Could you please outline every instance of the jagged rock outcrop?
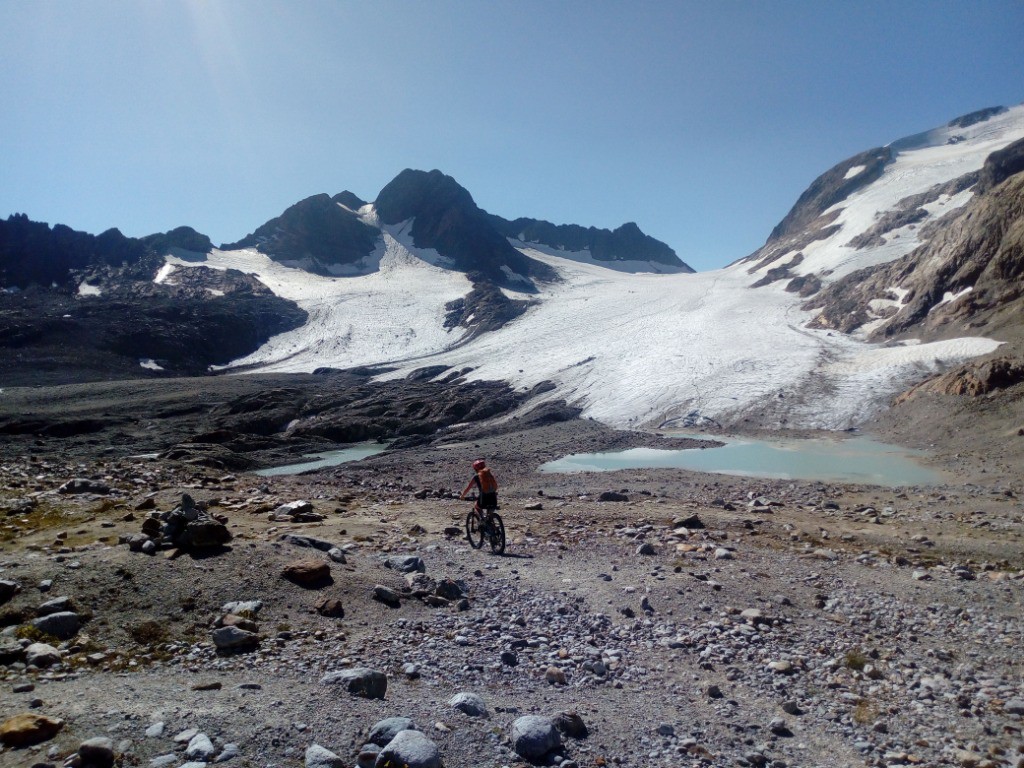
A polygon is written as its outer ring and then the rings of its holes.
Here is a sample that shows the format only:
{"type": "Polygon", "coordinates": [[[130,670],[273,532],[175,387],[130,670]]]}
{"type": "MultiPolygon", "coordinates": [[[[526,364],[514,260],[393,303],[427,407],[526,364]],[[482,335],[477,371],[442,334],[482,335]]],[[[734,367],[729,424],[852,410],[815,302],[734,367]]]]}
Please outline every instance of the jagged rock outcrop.
{"type": "Polygon", "coordinates": [[[31,221],[26,214],[15,214],[0,222],[0,288],[12,288],[25,289],[34,285],[48,288],[52,286],[69,291],[78,287],[73,272],[95,266],[123,267],[127,265],[142,266],[143,272],[151,276],[159,266],[159,260],[149,246],[141,240],[126,237],[116,229],[110,229],[97,236],[57,224],[51,229],[47,223],[31,221]]]}
{"type": "Polygon", "coordinates": [[[628,222],[613,230],[575,225],[556,225],[546,221],[522,217],[511,221],[489,213],[488,218],[494,227],[506,237],[529,243],[537,243],[554,248],[570,251],[589,251],[593,258],[600,261],[649,261],[675,268],[682,272],[695,271],[683,262],[671,247],[643,233],[635,223],[628,222]]]}
{"type": "MultiPolygon", "coordinates": [[[[805,309],[821,309],[812,325],[851,333],[876,320],[873,337],[879,339],[913,331],[936,335],[947,325],[958,331],[985,326],[994,329],[1005,323],[1012,323],[1015,310],[1021,304],[1022,290],[1020,278],[1024,271],[1024,173],[1019,172],[972,199],[967,205],[942,220],[942,226],[934,228],[927,243],[895,262],[858,271],[833,284],[805,305],[805,309]]],[[[992,182],[1006,171],[1008,159],[1021,152],[1024,140],[990,156],[979,176],[992,182]]]]}
{"type": "Polygon", "coordinates": [[[181,226],[164,233],[153,233],[140,239],[144,243],[158,255],[165,255],[175,249],[179,249],[196,253],[207,253],[214,247],[208,236],[199,232],[188,226],[181,226]]]}
{"type": "Polygon", "coordinates": [[[519,253],[495,228],[467,191],[452,178],[435,169],[429,172],[406,169],[381,190],[374,205],[381,222],[387,224],[396,224],[413,219],[411,234],[416,248],[433,248],[450,262],[453,269],[476,274],[498,285],[509,285],[520,290],[532,287],[531,280],[552,281],[558,278],[553,268],[519,253]]]}
{"type": "Polygon", "coordinates": [[[903,404],[922,394],[931,394],[966,397],[977,397],[1015,386],[1024,382],[1024,361],[1013,357],[999,356],[991,359],[979,361],[972,361],[949,372],[926,381],[901,394],[895,401],[895,405],[903,404]]]}
{"type": "Polygon", "coordinates": [[[320,194],[309,197],[289,207],[279,216],[269,221],[241,240],[221,246],[226,250],[254,247],[274,260],[294,266],[298,266],[315,273],[329,275],[338,273],[337,267],[356,263],[372,254],[380,234],[377,229],[365,223],[355,214],[349,205],[362,202],[350,192],[343,192],[333,199],[326,194],[320,194]]]}
{"type": "Polygon", "coordinates": [[[825,212],[857,191],[877,180],[894,156],[890,147],[878,147],[858,154],[838,164],[814,180],[779,224],[773,229],[764,246],[743,260],[751,264],[749,271],[752,273],[758,269],[772,263],[788,253],[800,251],[814,241],[828,237],[838,231],[834,224],[838,211],[825,212]]]}
{"type": "Polygon", "coordinates": [[[448,303],[445,307],[447,315],[444,324],[446,328],[462,327],[471,330],[464,342],[482,333],[496,330],[524,313],[529,305],[529,301],[510,299],[492,283],[482,280],[476,280],[470,293],[464,297],[448,303]]]}

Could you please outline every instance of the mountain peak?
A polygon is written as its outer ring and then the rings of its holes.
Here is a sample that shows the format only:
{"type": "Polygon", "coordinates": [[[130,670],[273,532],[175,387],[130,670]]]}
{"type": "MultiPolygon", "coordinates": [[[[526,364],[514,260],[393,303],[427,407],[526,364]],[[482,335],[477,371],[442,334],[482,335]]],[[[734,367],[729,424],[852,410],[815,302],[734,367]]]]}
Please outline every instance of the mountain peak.
{"type": "Polygon", "coordinates": [[[500,285],[506,284],[521,289],[531,287],[530,278],[549,282],[558,278],[551,267],[524,255],[514,248],[494,226],[488,215],[477,206],[469,192],[451,177],[438,170],[425,171],[405,169],[381,190],[374,204],[380,222],[392,225],[413,219],[411,234],[416,248],[431,248],[451,260],[456,269],[482,277],[500,285]]]}

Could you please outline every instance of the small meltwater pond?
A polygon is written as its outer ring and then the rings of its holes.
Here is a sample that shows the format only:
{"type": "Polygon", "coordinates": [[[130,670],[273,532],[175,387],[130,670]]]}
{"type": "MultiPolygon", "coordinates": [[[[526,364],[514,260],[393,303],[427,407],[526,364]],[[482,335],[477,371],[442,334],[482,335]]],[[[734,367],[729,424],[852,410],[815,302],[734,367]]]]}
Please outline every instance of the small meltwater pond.
{"type": "Polygon", "coordinates": [[[355,444],[339,450],[318,452],[304,456],[305,461],[256,471],[254,474],[261,476],[276,476],[298,474],[303,472],[337,465],[362,459],[383,452],[387,447],[385,443],[369,442],[355,444]]]}
{"type": "Polygon", "coordinates": [[[556,473],[593,472],[633,469],[670,468],[753,477],[859,483],[885,486],[934,485],[946,482],[941,474],[915,462],[913,457],[925,455],[921,452],[881,443],[862,437],[843,439],[784,439],[767,441],[741,438],[725,438],[700,435],[672,435],[700,439],[712,439],[725,443],[722,447],[675,450],[639,448],[607,453],[575,454],[541,465],[541,471],[556,473]]]}

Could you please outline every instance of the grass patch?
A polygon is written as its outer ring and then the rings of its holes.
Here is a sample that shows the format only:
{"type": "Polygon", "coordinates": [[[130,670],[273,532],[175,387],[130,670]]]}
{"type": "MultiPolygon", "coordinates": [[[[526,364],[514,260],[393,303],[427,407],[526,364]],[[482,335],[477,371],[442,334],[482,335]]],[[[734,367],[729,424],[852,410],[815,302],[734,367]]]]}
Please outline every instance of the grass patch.
{"type": "Polygon", "coordinates": [[[865,653],[859,649],[854,649],[847,652],[844,658],[844,662],[846,667],[852,670],[860,672],[864,670],[865,666],[870,662],[870,658],[865,653]]]}
{"type": "Polygon", "coordinates": [[[25,639],[34,642],[44,643],[52,646],[56,646],[61,642],[57,637],[45,632],[30,624],[25,624],[18,627],[15,631],[15,637],[18,639],[25,639]]]}
{"type": "Polygon", "coordinates": [[[853,721],[861,725],[869,725],[875,722],[879,715],[879,708],[872,703],[862,699],[855,707],[852,714],[853,721]]]}
{"type": "Polygon", "coordinates": [[[152,620],[148,620],[132,626],[128,630],[129,634],[136,643],[143,646],[152,647],[165,643],[169,638],[169,634],[165,626],[159,622],[152,620]]]}

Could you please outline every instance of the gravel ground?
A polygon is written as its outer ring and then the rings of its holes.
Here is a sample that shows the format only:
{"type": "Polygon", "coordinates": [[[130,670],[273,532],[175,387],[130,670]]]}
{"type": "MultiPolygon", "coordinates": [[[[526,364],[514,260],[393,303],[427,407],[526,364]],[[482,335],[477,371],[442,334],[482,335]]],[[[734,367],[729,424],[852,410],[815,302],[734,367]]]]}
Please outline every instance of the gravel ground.
{"type": "Polygon", "coordinates": [[[68,457],[50,440],[20,454],[7,449],[0,465],[0,577],[21,587],[0,609],[9,646],[49,599],[67,596],[83,627],[57,646],[62,661],[39,669],[18,659],[1,667],[0,702],[5,719],[25,711],[62,719],[61,732],[34,747],[0,750],[0,765],[59,764],[88,737],[109,737],[120,765],[180,765],[226,757],[225,765],[302,766],[308,746],[319,744],[353,766],[372,726],[384,717],[407,716],[434,742],[447,766],[524,766],[509,737],[517,717],[576,711],[589,732],[534,762],[558,765],[1023,766],[1024,519],[1014,483],[998,477],[948,487],[899,489],[731,478],[674,471],[636,471],[566,476],[537,475],[537,464],[571,450],[629,446],[649,439],[576,422],[490,437],[465,435],[450,445],[400,452],[309,475],[268,479],[148,459],[90,457],[84,443],[68,457]],[[147,514],[174,509],[185,492],[226,520],[234,539],[226,547],[209,551],[134,553],[119,538],[138,533],[147,514]],[[452,498],[465,481],[464,465],[477,455],[487,455],[499,478],[509,543],[503,557],[471,549],[459,531],[468,505],[452,498]],[[246,652],[218,653],[211,635],[229,601],[260,600],[262,607],[241,617],[255,623],[260,644],[246,652]],[[383,700],[355,697],[323,676],[362,666],[385,672],[389,686],[383,700]],[[330,578],[306,588],[281,577],[285,565],[310,558],[328,565],[330,578]],[[267,519],[278,504],[307,499],[323,520],[301,524],[267,519]],[[460,691],[482,696],[490,716],[470,718],[447,703],[460,691]],[[387,558],[419,556],[425,574],[412,586],[387,558]],[[60,494],[60,486],[74,477],[105,483],[110,493],[60,494]],[[454,582],[466,599],[435,600],[426,580],[454,582]],[[282,539],[286,533],[309,536],[342,550],[339,557],[282,539]],[[315,609],[326,597],[341,601],[344,617],[323,616],[315,609]],[[189,728],[208,735],[213,752],[189,747],[189,728]],[[398,595],[395,607],[373,597],[378,584],[398,595]],[[627,500],[597,501],[610,488],[627,500]]]}

